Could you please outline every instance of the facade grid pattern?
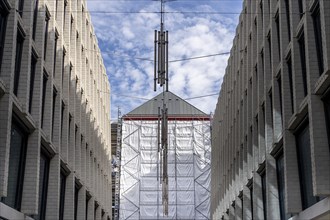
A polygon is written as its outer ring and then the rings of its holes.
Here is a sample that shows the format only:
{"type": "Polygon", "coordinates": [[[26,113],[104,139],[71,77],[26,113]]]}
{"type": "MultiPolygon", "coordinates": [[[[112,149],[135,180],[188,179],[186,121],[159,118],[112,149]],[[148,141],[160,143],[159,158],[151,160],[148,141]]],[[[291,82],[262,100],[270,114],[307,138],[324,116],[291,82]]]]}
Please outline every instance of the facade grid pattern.
{"type": "Polygon", "coordinates": [[[330,0],[245,0],[228,62],[212,125],[212,173],[211,196],[211,219],[310,219],[326,218],[330,216],[330,170],[329,131],[330,39],[330,0]]]}
{"type": "Polygon", "coordinates": [[[111,170],[110,86],[98,44],[86,5],[86,0],[0,0],[0,7],[0,198],[0,218],[9,219],[111,219],[111,170]],[[11,150],[14,146],[21,150],[21,157],[15,157],[11,150]],[[22,190],[12,190],[11,184],[17,184],[22,190]],[[16,166],[20,174],[16,179],[16,166]],[[47,201],[41,206],[40,201],[47,201]],[[11,198],[16,198],[13,203],[11,198]]]}

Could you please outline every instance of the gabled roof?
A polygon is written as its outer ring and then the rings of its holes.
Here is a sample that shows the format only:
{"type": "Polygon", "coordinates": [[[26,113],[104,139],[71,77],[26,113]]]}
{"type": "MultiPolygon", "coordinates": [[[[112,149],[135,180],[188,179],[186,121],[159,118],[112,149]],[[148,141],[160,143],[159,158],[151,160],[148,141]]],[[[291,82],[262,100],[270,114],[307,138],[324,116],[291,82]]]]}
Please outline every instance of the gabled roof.
{"type": "Polygon", "coordinates": [[[124,114],[123,119],[147,119],[152,120],[158,117],[158,106],[162,109],[163,105],[163,99],[165,99],[165,103],[168,110],[168,114],[169,118],[183,119],[190,118],[209,119],[209,115],[208,115],[187,102],[178,96],[170,92],[165,92],[159,94],[155,97],[146,102],[125,115],[124,114]]]}

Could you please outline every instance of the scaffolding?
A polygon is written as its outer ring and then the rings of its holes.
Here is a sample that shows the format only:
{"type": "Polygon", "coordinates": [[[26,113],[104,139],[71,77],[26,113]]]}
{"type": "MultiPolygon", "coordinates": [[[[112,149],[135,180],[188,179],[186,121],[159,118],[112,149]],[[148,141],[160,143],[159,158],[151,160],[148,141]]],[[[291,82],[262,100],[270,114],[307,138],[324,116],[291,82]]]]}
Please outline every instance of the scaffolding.
{"type": "Polygon", "coordinates": [[[159,173],[163,170],[159,165],[160,159],[158,152],[158,133],[159,123],[157,119],[145,118],[138,119],[136,118],[123,117],[122,124],[122,148],[121,169],[120,192],[120,219],[199,219],[209,219],[210,215],[209,211],[210,207],[210,189],[211,171],[210,167],[211,159],[210,128],[210,123],[209,119],[195,117],[190,119],[174,118],[169,116],[168,127],[168,215],[164,214],[162,202],[163,192],[159,173]]]}
{"type": "Polygon", "coordinates": [[[115,171],[115,201],[114,216],[114,220],[119,220],[120,199],[120,180],[121,160],[121,151],[122,145],[121,147],[122,131],[122,125],[121,112],[119,108],[118,109],[118,114],[117,133],[117,140],[116,153],[117,167],[115,171]]]}

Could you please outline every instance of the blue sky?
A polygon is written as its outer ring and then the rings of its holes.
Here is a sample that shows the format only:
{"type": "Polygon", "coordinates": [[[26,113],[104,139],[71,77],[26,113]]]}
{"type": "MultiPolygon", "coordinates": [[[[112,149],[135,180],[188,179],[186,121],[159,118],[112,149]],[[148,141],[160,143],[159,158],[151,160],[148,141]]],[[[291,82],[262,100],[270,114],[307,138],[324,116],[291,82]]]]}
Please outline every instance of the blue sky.
{"type": "MultiPolygon", "coordinates": [[[[94,27],[111,85],[111,120],[117,120],[117,108],[120,107],[123,114],[127,113],[161,92],[159,87],[157,92],[153,92],[153,61],[154,34],[154,30],[160,29],[160,0],[87,0],[94,27]]],[[[221,53],[230,51],[238,19],[242,4],[242,0],[178,0],[165,2],[165,29],[169,31],[169,60],[175,60],[221,53]]],[[[219,92],[227,63],[228,55],[222,55],[199,59],[194,59],[185,61],[169,63],[169,90],[184,99],[213,94],[219,92]]],[[[186,100],[206,113],[214,112],[218,96],[206,97],[186,100]]]]}

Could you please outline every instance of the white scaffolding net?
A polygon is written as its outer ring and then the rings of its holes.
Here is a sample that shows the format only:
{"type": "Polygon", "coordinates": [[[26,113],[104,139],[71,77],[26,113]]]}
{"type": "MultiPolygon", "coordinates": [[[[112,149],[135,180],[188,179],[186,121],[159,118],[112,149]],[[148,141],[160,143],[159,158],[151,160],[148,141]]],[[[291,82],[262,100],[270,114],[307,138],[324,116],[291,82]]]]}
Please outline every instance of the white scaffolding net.
{"type": "Polygon", "coordinates": [[[210,122],[201,120],[183,121],[178,121],[172,120],[168,122],[168,160],[169,194],[168,216],[163,216],[162,195],[162,186],[159,178],[161,170],[158,153],[157,140],[157,131],[158,121],[128,120],[122,120],[122,143],[121,166],[120,193],[120,219],[196,219],[200,220],[205,219],[209,219],[210,215],[209,211],[210,207],[210,186],[211,174],[210,170],[211,156],[210,129],[210,122]]]}

